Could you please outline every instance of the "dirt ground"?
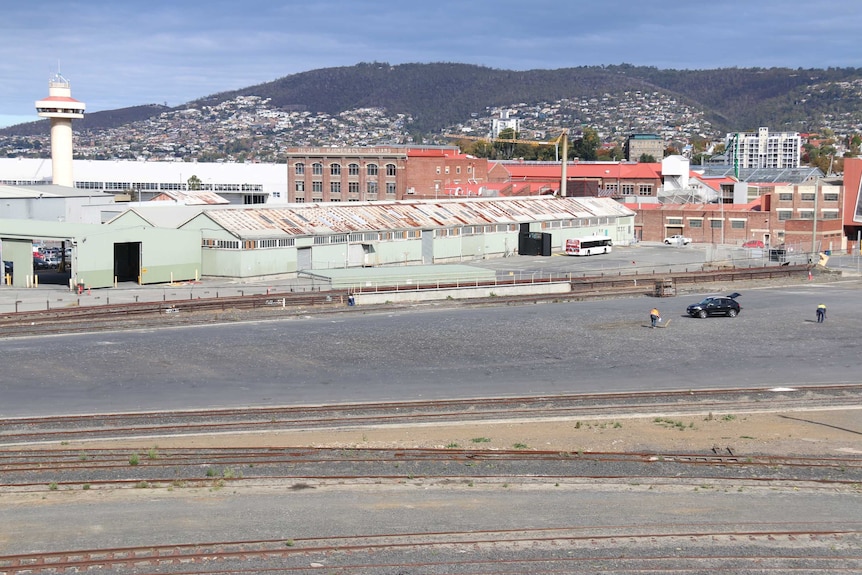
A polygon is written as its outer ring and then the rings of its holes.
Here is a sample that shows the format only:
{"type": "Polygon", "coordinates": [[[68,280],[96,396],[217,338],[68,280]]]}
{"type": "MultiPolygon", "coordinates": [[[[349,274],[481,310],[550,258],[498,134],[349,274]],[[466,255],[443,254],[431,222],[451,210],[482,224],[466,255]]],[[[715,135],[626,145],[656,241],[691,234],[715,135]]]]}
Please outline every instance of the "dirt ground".
{"type": "MultiPolygon", "coordinates": [[[[394,448],[529,449],[568,452],[627,452],[700,453],[744,456],[749,454],[840,456],[862,455],[862,405],[860,409],[734,414],[710,414],[660,417],[641,417],[592,420],[559,419],[543,421],[502,421],[458,424],[385,427],[215,435],[137,440],[123,440],[120,445],[128,449],[186,447],[303,447],[394,448]]],[[[118,447],[118,443],[72,442],[63,449],[90,447],[118,447]]]]}

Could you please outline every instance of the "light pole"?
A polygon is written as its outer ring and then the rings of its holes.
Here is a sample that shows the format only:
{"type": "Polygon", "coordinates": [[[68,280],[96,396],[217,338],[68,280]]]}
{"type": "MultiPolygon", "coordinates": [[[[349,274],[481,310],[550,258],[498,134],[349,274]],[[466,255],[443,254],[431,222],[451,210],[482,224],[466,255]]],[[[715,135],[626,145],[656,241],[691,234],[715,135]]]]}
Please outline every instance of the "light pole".
{"type": "Polygon", "coordinates": [[[817,253],[817,220],[818,200],[820,184],[820,179],[818,175],[815,182],[814,199],[812,230],[812,236],[811,253],[812,261],[815,253],[817,253]]]}

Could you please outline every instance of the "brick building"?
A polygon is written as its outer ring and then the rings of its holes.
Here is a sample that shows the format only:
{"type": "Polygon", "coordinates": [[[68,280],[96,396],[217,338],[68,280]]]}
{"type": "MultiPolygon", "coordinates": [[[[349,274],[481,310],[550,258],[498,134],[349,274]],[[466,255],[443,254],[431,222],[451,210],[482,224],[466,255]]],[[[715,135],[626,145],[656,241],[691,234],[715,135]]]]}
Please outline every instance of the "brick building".
{"type": "MultiPolygon", "coordinates": [[[[646,201],[656,202],[662,183],[660,163],[602,162],[568,162],[566,173],[566,197],[610,197],[620,200],[635,198],[646,201]]],[[[519,184],[531,184],[533,189],[546,189],[555,192],[559,190],[561,178],[561,165],[557,162],[538,162],[507,161],[503,162],[492,162],[488,174],[490,182],[511,182],[514,192],[519,184]]]]}
{"type": "Polygon", "coordinates": [[[420,148],[394,147],[341,148],[333,147],[290,148],[286,154],[288,203],[317,202],[347,202],[433,198],[448,195],[470,195],[467,191],[487,181],[487,161],[477,159],[459,152],[457,148],[438,147],[420,148]]]}
{"type": "Polygon", "coordinates": [[[660,241],[669,235],[682,234],[699,243],[730,244],[740,245],[748,240],[759,240],[770,246],[785,245],[794,246],[801,251],[844,249],[845,241],[841,211],[845,186],[824,180],[821,184],[758,186],[756,198],[747,204],[731,203],[687,204],[643,204],[636,209],[635,236],[644,241],[660,241]],[[814,216],[817,212],[816,230],[814,216]]]}

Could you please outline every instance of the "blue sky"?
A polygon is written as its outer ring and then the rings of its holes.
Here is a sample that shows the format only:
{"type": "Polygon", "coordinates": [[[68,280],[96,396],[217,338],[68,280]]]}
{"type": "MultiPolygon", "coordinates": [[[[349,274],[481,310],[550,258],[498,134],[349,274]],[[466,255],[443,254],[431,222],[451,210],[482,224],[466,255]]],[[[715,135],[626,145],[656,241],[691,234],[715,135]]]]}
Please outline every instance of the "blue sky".
{"type": "Polygon", "coordinates": [[[707,69],[727,67],[862,67],[858,36],[862,27],[862,0],[723,0],[674,2],[667,0],[425,0],[421,1],[337,0],[238,0],[121,2],[115,0],[33,1],[8,3],[0,11],[0,126],[36,119],[34,102],[48,95],[48,80],[59,70],[71,83],[73,97],[86,103],[88,113],[156,102],[176,106],[206,95],[262,83],[302,71],[374,61],[393,63],[459,62],[513,70],[544,69],[625,63],[676,69],[707,69]]]}

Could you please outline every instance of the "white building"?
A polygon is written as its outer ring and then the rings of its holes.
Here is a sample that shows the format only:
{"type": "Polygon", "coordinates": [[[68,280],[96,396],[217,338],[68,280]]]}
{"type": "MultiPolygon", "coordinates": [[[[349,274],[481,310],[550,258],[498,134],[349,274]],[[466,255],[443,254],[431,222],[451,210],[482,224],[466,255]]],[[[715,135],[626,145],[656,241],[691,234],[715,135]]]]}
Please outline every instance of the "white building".
{"type": "MultiPolygon", "coordinates": [[[[196,190],[213,193],[226,199],[232,204],[287,204],[287,164],[235,163],[155,162],[148,162],[124,160],[73,160],[74,188],[89,193],[102,192],[120,197],[125,196],[134,201],[149,201],[167,192],[186,192],[196,190]]],[[[15,186],[34,186],[51,184],[53,177],[51,160],[24,158],[0,158],[0,185],[15,186]]]]}
{"type": "Polygon", "coordinates": [[[798,132],[770,133],[768,127],[760,127],[756,133],[728,133],[725,140],[726,150],[725,156],[728,164],[738,169],[747,169],[768,168],[773,169],[796,168],[800,167],[801,149],[801,138],[798,132]]]}
{"type": "Polygon", "coordinates": [[[520,119],[516,117],[510,117],[510,112],[508,110],[500,112],[500,118],[492,118],[492,124],[491,137],[495,138],[499,137],[500,133],[505,130],[510,129],[517,135],[520,130],[520,119]]]}

